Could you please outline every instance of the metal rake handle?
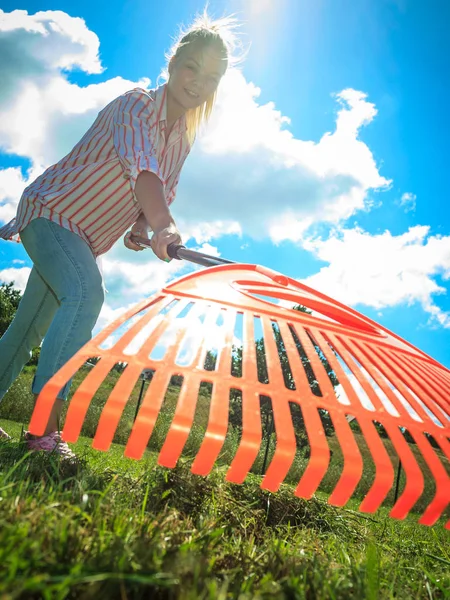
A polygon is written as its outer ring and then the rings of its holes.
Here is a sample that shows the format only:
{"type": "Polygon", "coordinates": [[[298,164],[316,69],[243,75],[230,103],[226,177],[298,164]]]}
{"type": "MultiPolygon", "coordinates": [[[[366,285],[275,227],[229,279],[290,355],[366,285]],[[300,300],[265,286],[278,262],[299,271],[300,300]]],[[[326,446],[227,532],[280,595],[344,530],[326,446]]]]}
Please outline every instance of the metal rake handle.
{"type": "MultiPolygon", "coordinates": [[[[167,252],[171,259],[186,260],[193,263],[208,267],[224,264],[234,264],[234,261],[229,260],[188,249],[184,245],[170,244],[167,248],[167,252]]],[[[142,246],[150,247],[150,240],[132,235],[130,240],[142,246]]]]}

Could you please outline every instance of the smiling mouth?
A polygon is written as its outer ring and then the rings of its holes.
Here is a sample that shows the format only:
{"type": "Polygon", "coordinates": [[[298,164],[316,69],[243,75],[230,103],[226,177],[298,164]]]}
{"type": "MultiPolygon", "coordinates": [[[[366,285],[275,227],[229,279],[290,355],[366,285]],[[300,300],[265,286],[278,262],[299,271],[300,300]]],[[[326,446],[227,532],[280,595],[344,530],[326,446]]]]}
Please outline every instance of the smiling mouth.
{"type": "Polygon", "coordinates": [[[198,99],[199,97],[199,95],[187,89],[185,89],[186,94],[190,97],[194,99],[198,99]]]}

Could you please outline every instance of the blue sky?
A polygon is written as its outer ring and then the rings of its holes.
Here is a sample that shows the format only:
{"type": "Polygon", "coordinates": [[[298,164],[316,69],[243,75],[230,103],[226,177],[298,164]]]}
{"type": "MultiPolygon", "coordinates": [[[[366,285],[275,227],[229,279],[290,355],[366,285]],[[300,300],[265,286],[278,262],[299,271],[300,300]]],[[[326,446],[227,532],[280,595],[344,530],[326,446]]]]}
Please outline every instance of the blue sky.
{"type": "MultiPolygon", "coordinates": [[[[450,5],[443,0],[425,3],[414,0],[227,0],[210,0],[209,7],[214,17],[235,12],[242,21],[242,40],[251,43],[239,77],[231,78],[212,126],[186,163],[173,212],[188,233],[190,247],[203,247],[236,261],[263,264],[320,289],[371,317],[450,367],[450,211],[448,204],[450,185],[444,160],[448,157],[450,45],[446,24],[450,22],[450,5]],[[235,93],[247,105],[246,122],[268,123],[262,140],[261,126],[248,127],[241,138],[226,139],[220,135],[235,93]],[[256,173],[261,156],[266,173],[255,188],[228,184],[242,162],[248,172],[256,173]],[[326,190],[349,176],[358,183],[353,187],[342,183],[340,200],[326,190]],[[341,134],[333,137],[330,157],[322,136],[334,132],[341,114],[341,134]],[[294,172],[285,162],[293,155],[298,163],[294,172]],[[205,231],[216,219],[222,222],[208,236],[205,231]],[[236,160],[244,142],[250,149],[236,160]],[[292,133],[292,141],[283,139],[282,130],[292,133]],[[259,95],[252,95],[250,84],[259,88],[259,95]],[[289,122],[279,123],[278,116],[288,117],[289,122]]],[[[0,93],[0,188],[0,223],[8,219],[20,194],[19,167],[25,183],[29,167],[42,168],[61,157],[82,134],[106,100],[146,77],[154,84],[179,23],[188,23],[204,3],[193,0],[167,0],[163,2],[61,2],[2,3],[6,14],[19,8],[31,17],[39,11],[59,11],[85,20],[81,44],[77,44],[69,22],[54,51],[81,53],[81,66],[56,66],[45,50],[46,38],[38,31],[30,33],[26,14],[12,24],[13,33],[0,30],[0,35],[23,57],[24,73],[10,69],[11,87],[0,93]],[[31,136],[23,134],[25,118],[19,105],[27,79],[43,96],[29,95],[36,113],[31,136]],[[77,87],[61,87],[60,95],[49,102],[44,89],[64,80],[77,87]],[[102,73],[96,65],[88,31],[98,36],[102,73]],[[82,102],[73,100],[79,89],[82,102]]],[[[179,273],[179,266],[160,266],[146,253],[131,257],[119,244],[106,259],[105,276],[109,293],[102,323],[179,273]]],[[[30,263],[20,245],[1,241],[0,246],[0,279],[14,279],[22,286],[30,263]]],[[[46,23],[57,18],[48,13],[46,23]]]]}

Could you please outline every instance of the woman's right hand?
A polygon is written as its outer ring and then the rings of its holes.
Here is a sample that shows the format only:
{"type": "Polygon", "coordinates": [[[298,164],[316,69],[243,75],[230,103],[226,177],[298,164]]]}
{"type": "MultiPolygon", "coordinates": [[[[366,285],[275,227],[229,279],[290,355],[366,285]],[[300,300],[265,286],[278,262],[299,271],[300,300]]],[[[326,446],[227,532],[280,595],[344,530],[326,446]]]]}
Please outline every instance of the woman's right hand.
{"type": "Polygon", "coordinates": [[[182,245],[182,238],[175,224],[172,224],[158,231],[155,231],[150,241],[151,248],[157,257],[163,261],[168,262],[171,260],[167,253],[167,247],[171,244],[182,245]]]}

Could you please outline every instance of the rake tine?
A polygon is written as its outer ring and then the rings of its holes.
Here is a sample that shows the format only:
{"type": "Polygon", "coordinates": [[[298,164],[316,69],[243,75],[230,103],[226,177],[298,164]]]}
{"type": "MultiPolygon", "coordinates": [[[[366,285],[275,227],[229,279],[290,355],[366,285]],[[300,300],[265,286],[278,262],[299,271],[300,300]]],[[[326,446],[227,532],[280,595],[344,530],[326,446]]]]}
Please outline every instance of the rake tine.
{"type": "MultiPolygon", "coordinates": [[[[381,373],[391,384],[395,382],[397,390],[401,392],[405,399],[421,418],[425,415],[422,407],[416,401],[409,392],[402,384],[400,380],[394,376],[392,379],[390,376],[390,370],[383,359],[379,358],[368,349],[360,350],[359,345],[355,340],[350,346],[349,342],[345,344],[347,348],[356,358],[384,393],[399,415],[404,420],[410,420],[410,415],[405,406],[394,393],[391,388],[387,385],[385,379],[379,374],[381,373]],[[367,359],[367,353],[373,361],[370,364],[367,359]]],[[[382,403],[375,408],[381,411],[382,403]]]]}
{"type": "MultiPolygon", "coordinates": [[[[111,444],[124,409],[130,395],[146,363],[139,359],[145,360],[145,356],[154,346],[159,336],[167,329],[168,323],[162,320],[153,330],[146,341],[136,355],[136,359],[125,368],[110,395],[103,409],[92,445],[93,448],[104,451],[108,450],[111,444]]],[[[168,297],[165,302],[155,306],[146,314],[141,317],[113,346],[116,358],[122,363],[130,359],[124,352],[156,315],[172,301],[168,297]]],[[[81,401],[81,397],[74,396],[74,407],[81,401]]],[[[79,420],[83,413],[80,411],[79,420]]],[[[88,380],[87,386],[91,385],[88,380]]],[[[84,411],[83,419],[86,413],[84,411]]]]}
{"type": "Polygon", "coordinates": [[[445,378],[442,369],[431,363],[420,363],[421,368],[429,373],[429,381],[433,383],[436,381],[436,384],[433,386],[436,392],[441,396],[443,400],[447,401],[450,396],[450,377],[447,373],[445,378]]]}
{"type": "Polygon", "coordinates": [[[441,450],[449,462],[450,460],[450,445],[449,438],[448,440],[442,432],[443,431],[438,431],[432,435],[435,439],[441,450]]]}
{"type": "Polygon", "coordinates": [[[93,440],[92,447],[98,450],[107,451],[110,447],[126,404],[142,371],[142,366],[138,363],[126,367],[110,394],[101,414],[96,434],[93,440]]]}
{"type": "Polygon", "coordinates": [[[266,316],[262,316],[261,319],[270,387],[279,391],[270,393],[272,402],[274,423],[276,435],[276,442],[275,451],[262,483],[261,488],[276,492],[288,473],[296,454],[296,440],[289,405],[289,395],[293,393],[285,387],[279,356],[272,329],[271,324],[266,316]]]}
{"type": "Polygon", "coordinates": [[[224,346],[220,351],[217,359],[216,372],[223,377],[223,381],[217,378],[213,385],[210,407],[209,419],[204,438],[196,457],[191,467],[191,472],[198,475],[208,475],[219,455],[225,441],[228,428],[230,393],[232,385],[228,383],[231,372],[233,337],[236,318],[236,312],[227,309],[223,326],[225,333],[224,346]]]}
{"type": "Polygon", "coordinates": [[[158,465],[170,468],[175,467],[186,443],[192,428],[197,400],[201,381],[201,378],[196,376],[190,376],[188,382],[183,384],[180,393],[177,404],[177,409],[158,458],[158,465]]]}
{"type": "Polygon", "coordinates": [[[328,502],[335,506],[344,506],[349,500],[357,486],[363,474],[363,460],[352,431],[344,415],[340,412],[334,411],[330,413],[343,456],[344,464],[341,475],[330,497],[328,502]]]}
{"type": "Polygon", "coordinates": [[[59,392],[63,387],[92,355],[87,355],[81,352],[76,355],[50,380],[46,384],[37,398],[36,402],[29,426],[30,433],[40,436],[44,434],[46,428],[50,417],[51,412],[59,392]]]}
{"type": "Polygon", "coordinates": [[[433,499],[424,512],[422,517],[420,518],[419,523],[425,525],[433,525],[440,517],[450,502],[450,479],[444,467],[438,458],[432,446],[422,432],[417,432],[413,431],[412,434],[418,447],[435,479],[436,485],[436,491],[433,499]]]}
{"type": "Polygon", "coordinates": [[[273,417],[275,430],[277,437],[275,451],[260,487],[276,493],[284,480],[290,469],[294,460],[296,452],[296,440],[289,406],[286,395],[278,394],[272,394],[273,417]]]}
{"type": "Polygon", "coordinates": [[[393,465],[385,447],[378,433],[372,420],[367,416],[357,419],[372,457],[375,467],[375,477],[371,487],[364,498],[359,508],[360,511],[368,513],[374,513],[381,505],[386,498],[393,485],[395,475],[393,465]]]}
{"type": "MultiPolygon", "coordinates": [[[[443,383],[441,387],[434,381],[438,379],[438,374],[435,369],[429,371],[425,363],[419,363],[414,360],[410,360],[407,356],[403,357],[401,363],[391,351],[386,351],[387,357],[396,367],[396,372],[401,379],[406,383],[404,374],[408,375],[409,379],[416,387],[416,394],[420,389],[422,393],[428,393],[428,388],[433,394],[433,401],[444,411],[445,403],[450,396],[450,386],[448,386],[447,396],[444,387],[443,383]]],[[[428,405],[428,406],[433,413],[433,407],[428,405]]]]}
{"type": "MultiPolygon", "coordinates": [[[[127,321],[137,315],[145,309],[150,309],[148,313],[139,319],[138,323],[127,332],[123,336],[113,347],[113,353],[102,357],[86,377],[73,396],[68,409],[65,425],[62,432],[62,437],[65,441],[72,442],[77,441],[92,398],[98,388],[103,382],[113,366],[121,359],[126,360],[120,351],[127,343],[140,323],[147,323],[164,305],[164,299],[159,298],[149,302],[148,300],[139,303],[135,308],[128,311],[89,342],[50,380],[49,384],[55,386],[61,378],[73,376],[79,368],[89,357],[102,355],[100,346],[127,321]],[[162,300],[162,304],[157,303],[162,300]]],[[[41,415],[40,411],[37,407],[33,415],[41,415]]],[[[32,424],[30,424],[30,431],[35,432],[31,428],[32,424]]],[[[43,393],[47,392],[45,387],[43,393]]],[[[101,433],[101,428],[97,430],[101,433]]]]}
{"type": "Polygon", "coordinates": [[[155,374],[150,382],[141,405],[138,416],[133,425],[124,453],[125,457],[137,460],[141,459],[144,453],[154,429],[155,424],[161,408],[167,388],[170,382],[171,374],[166,371],[157,370],[155,374]]]}
{"type": "Polygon", "coordinates": [[[116,361],[114,357],[108,357],[106,358],[101,358],[91,370],[75,392],[69,405],[66,417],[66,421],[62,432],[62,436],[65,441],[74,443],[78,440],[83,424],[93,396],[111,370],[116,361]]]}
{"type": "Polygon", "coordinates": [[[260,411],[259,396],[258,392],[252,392],[246,388],[242,390],[242,415],[243,423],[241,440],[234,458],[226,474],[226,480],[235,483],[243,483],[251,468],[259,452],[262,440],[261,417],[260,411]]]}
{"type": "Polygon", "coordinates": [[[210,416],[205,436],[191,468],[193,474],[205,476],[209,474],[217,459],[224,444],[228,428],[229,408],[229,388],[226,382],[217,381],[213,386],[210,409],[210,416]]]}
{"type": "Polygon", "coordinates": [[[304,401],[308,399],[315,402],[317,397],[312,393],[309,382],[296,345],[291,331],[286,323],[281,321],[278,322],[279,328],[287,354],[296,389],[294,401],[301,407],[302,405],[302,400],[304,401]]]}
{"type": "Polygon", "coordinates": [[[336,397],[334,390],[324,366],[317,353],[306,330],[302,327],[297,327],[295,330],[301,344],[309,360],[321,390],[324,403],[328,400],[334,401],[336,397]]]}
{"type": "Polygon", "coordinates": [[[322,480],[328,468],[330,460],[330,451],[323,428],[322,422],[319,416],[317,409],[309,404],[305,404],[303,408],[303,416],[306,429],[310,443],[310,459],[301,479],[294,492],[296,496],[302,497],[307,499],[311,498],[322,480]]]}
{"type": "MultiPolygon", "coordinates": [[[[202,379],[205,380],[209,378],[206,376],[196,375],[190,375],[188,385],[183,385],[177,404],[174,416],[159,456],[158,462],[161,466],[174,467],[183,450],[186,442],[192,429],[199,390],[202,379]]],[[[205,321],[202,327],[202,332],[197,341],[197,350],[192,365],[193,366],[203,370],[203,367],[207,351],[205,344],[206,333],[216,322],[218,315],[218,309],[215,307],[208,307],[205,321]]]]}
{"type": "Polygon", "coordinates": [[[262,439],[261,418],[259,396],[258,392],[245,382],[258,382],[257,362],[253,322],[253,315],[246,311],[244,318],[242,379],[235,387],[242,391],[242,434],[239,446],[226,476],[226,480],[236,483],[243,483],[258,454],[262,439]]]}
{"type": "MultiPolygon", "coordinates": [[[[171,312],[173,310],[179,311],[187,302],[186,300],[179,303],[177,298],[177,306],[171,306],[175,299],[172,296],[160,297],[160,302],[155,304],[147,313],[143,315],[116,341],[112,347],[112,352],[116,354],[118,362],[127,362],[131,355],[139,356],[142,350],[142,345],[140,350],[133,353],[126,353],[126,351],[147,326],[151,325],[153,321],[159,317],[161,312],[166,309],[171,312]]],[[[168,323],[162,320],[152,329],[148,339],[155,343],[157,340],[157,335],[161,335],[168,328],[168,323]]],[[[131,315],[130,322],[133,317],[139,315],[131,315]]],[[[152,348],[148,346],[149,342],[147,341],[147,346],[149,350],[152,348]]]]}
{"type": "MultiPolygon", "coordinates": [[[[330,410],[329,414],[332,419],[339,442],[343,453],[344,465],[340,478],[334,490],[329,499],[329,503],[338,506],[344,506],[351,496],[361,478],[363,471],[363,462],[362,457],[352,432],[342,411],[330,410]]],[[[356,394],[347,379],[334,354],[318,330],[311,330],[310,334],[316,342],[330,365],[336,373],[341,384],[348,393],[347,394],[350,400],[356,398],[356,394]]],[[[320,384],[326,393],[330,394],[330,390],[331,384],[326,371],[324,379],[327,384],[320,384]]],[[[308,349],[311,353],[316,354],[311,342],[308,349]]],[[[296,353],[292,351],[289,355],[297,358],[296,353]]],[[[320,369],[325,370],[320,360],[320,369]]],[[[315,368],[319,371],[317,363],[315,368]]],[[[287,335],[284,342],[288,341],[287,335]]],[[[337,397],[333,389],[332,393],[337,397]]]]}
{"type": "MultiPolygon", "coordinates": [[[[377,352],[373,351],[364,344],[364,353],[370,358],[374,357],[377,363],[377,367],[384,376],[402,395],[408,403],[415,411],[422,420],[427,420],[428,416],[425,412],[423,408],[416,400],[405,386],[403,382],[404,376],[396,370],[389,367],[388,356],[383,357],[377,352]]],[[[380,377],[375,373],[371,374],[394,406],[402,419],[409,419],[410,415],[399,399],[380,377]]],[[[421,399],[424,400],[423,396],[421,399]]]]}
{"type": "Polygon", "coordinates": [[[359,406],[360,401],[344,370],[333,351],[331,349],[333,346],[332,342],[326,334],[322,334],[318,329],[311,328],[311,333],[321,348],[326,359],[332,368],[348,399],[347,406],[359,406]]]}
{"type": "Polygon", "coordinates": [[[408,514],[422,494],[424,487],[424,479],[423,474],[415,458],[399,428],[386,422],[385,428],[400,459],[402,464],[406,479],[405,488],[390,512],[390,517],[398,519],[404,519],[408,514]]]}
{"type": "MultiPolygon", "coordinates": [[[[339,336],[329,333],[328,336],[332,345],[339,354],[364,391],[371,403],[375,408],[376,411],[383,413],[384,411],[384,407],[375,392],[366,376],[356,363],[355,360],[339,336]]],[[[359,398],[358,403],[360,407],[365,408],[359,398]]],[[[403,411],[406,415],[404,407],[403,411]]]]}
{"type": "MultiPolygon", "coordinates": [[[[142,455],[153,431],[154,426],[162,405],[166,391],[173,373],[167,373],[167,377],[162,377],[155,361],[156,373],[147,389],[137,417],[134,423],[125,451],[125,456],[132,458],[139,459],[142,455]]],[[[184,324],[179,323],[173,342],[168,346],[163,359],[165,364],[173,364],[181,343],[185,335],[189,325],[204,309],[204,305],[198,302],[183,320],[184,324]]],[[[154,342],[158,337],[158,328],[155,328],[149,338],[144,344],[140,352],[143,358],[148,356],[150,349],[154,347],[154,342]]],[[[182,306],[182,311],[188,303],[187,299],[182,306]]],[[[147,364],[151,365],[150,360],[147,364]]]]}

